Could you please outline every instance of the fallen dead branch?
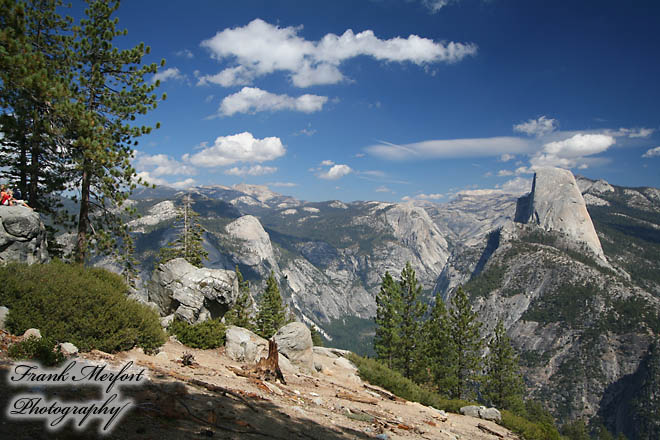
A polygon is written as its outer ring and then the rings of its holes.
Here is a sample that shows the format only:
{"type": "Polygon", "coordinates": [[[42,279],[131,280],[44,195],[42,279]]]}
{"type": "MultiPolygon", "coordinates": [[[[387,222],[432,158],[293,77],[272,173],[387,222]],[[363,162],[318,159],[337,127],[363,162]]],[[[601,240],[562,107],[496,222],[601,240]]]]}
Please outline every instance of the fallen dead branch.
{"type": "Polygon", "coordinates": [[[377,405],[379,401],[375,398],[371,398],[363,397],[341,391],[337,391],[336,396],[338,398],[355,402],[377,405]]]}
{"type": "Polygon", "coordinates": [[[491,429],[480,423],[477,426],[481,431],[495,436],[499,438],[505,438],[505,436],[491,429]]]}
{"type": "Polygon", "coordinates": [[[395,395],[386,390],[383,389],[379,387],[376,387],[366,383],[363,384],[363,385],[365,389],[376,393],[387,399],[394,401],[405,402],[406,400],[395,395]]]}

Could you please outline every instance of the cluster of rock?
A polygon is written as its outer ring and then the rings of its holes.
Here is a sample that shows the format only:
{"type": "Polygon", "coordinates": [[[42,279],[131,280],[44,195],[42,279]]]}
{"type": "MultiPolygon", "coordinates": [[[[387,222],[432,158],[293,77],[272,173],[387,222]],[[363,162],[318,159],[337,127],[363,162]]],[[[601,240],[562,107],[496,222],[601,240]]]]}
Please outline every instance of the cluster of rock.
{"type": "Polygon", "coordinates": [[[20,206],[0,206],[0,264],[11,262],[21,262],[29,264],[45,262],[49,260],[47,249],[46,230],[38,213],[26,207],[20,206]]]}
{"type": "Polygon", "coordinates": [[[191,324],[214,318],[222,317],[235,303],[238,293],[238,282],[233,271],[219,269],[197,268],[182,258],[177,258],[160,265],[154,273],[148,289],[148,299],[166,319],[165,323],[176,317],[191,324]]]}
{"type": "Polygon", "coordinates": [[[502,418],[500,411],[493,407],[489,408],[484,406],[469,405],[460,408],[460,413],[464,415],[485,420],[500,422],[502,418]]]}
{"type": "MultiPolygon", "coordinates": [[[[299,322],[294,322],[281,327],[272,339],[278,346],[280,365],[286,370],[288,366],[293,365],[308,373],[314,371],[313,345],[310,330],[303,324],[299,322]]],[[[268,344],[267,340],[242,327],[229,326],[226,332],[225,354],[234,360],[251,364],[257,363],[260,359],[268,357],[268,344]]]]}

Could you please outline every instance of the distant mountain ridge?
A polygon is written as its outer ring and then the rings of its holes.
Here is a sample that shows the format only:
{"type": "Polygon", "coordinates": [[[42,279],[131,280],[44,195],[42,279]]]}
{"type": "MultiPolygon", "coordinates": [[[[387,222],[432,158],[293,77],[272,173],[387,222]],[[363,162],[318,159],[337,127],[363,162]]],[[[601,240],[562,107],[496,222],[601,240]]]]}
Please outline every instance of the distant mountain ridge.
{"type": "MultiPolygon", "coordinates": [[[[655,188],[624,188],[572,175],[563,169],[538,170],[531,193],[521,197],[499,191],[467,191],[445,205],[425,201],[401,203],[369,202],[304,202],[255,185],[205,186],[189,190],[206,231],[205,246],[210,255],[208,266],[232,270],[236,264],[251,282],[253,294],[260,293],[262,280],[273,270],[288,303],[303,321],[316,324],[333,343],[362,352],[368,349],[373,330],[374,298],[385,270],[396,276],[409,260],[424,289],[424,296],[430,303],[436,291],[449,300],[456,285],[464,284],[489,332],[498,320],[502,318],[524,361],[527,383],[532,395],[547,402],[561,419],[598,416],[611,428],[636,438],[628,417],[613,416],[623,408],[633,408],[640,395],[617,391],[631,374],[639,385],[649,378],[639,376],[645,360],[660,331],[660,192],[655,188]]],[[[132,198],[143,218],[133,221],[145,284],[153,267],[153,255],[174,236],[172,210],[185,192],[165,188],[139,190],[132,198]]]]}

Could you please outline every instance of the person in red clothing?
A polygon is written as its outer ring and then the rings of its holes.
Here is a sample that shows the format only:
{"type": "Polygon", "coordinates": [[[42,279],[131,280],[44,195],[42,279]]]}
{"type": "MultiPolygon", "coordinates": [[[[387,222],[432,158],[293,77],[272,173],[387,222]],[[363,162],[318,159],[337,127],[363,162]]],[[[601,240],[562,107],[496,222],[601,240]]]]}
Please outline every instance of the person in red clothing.
{"type": "Polygon", "coordinates": [[[11,202],[10,204],[11,197],[9,193],[6,189],[5,185],[2,185],[0,189],[1,189],[0,194],[0,205],[9,206],[10,206],[11,202]]]}

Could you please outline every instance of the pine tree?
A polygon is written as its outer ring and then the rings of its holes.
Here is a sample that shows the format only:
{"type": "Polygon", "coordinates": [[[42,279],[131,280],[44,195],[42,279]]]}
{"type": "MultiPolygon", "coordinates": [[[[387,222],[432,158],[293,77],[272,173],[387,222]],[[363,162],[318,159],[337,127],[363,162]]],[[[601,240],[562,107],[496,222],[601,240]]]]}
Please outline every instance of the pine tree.
{"type": "Polygon", "coordinates": [[[476,381],[482,365],[480,351],[483,345],[480,333],[481,324],[477,319],[477,314],[473,311],[468,297],[460,285],[450,302],[452,306],[449,311],[450,333],[455,358],[455,362],[452,366],[455,386],[450,391],[450,397],[459,398],[469,397],[469,389],[476,381]]]}
{"type": "Polygon", "coordinates": [[[156,107],[158,99],[153,92],[158,83],[148,84],[143,76],[157,72],[157,64],[141,65],[142,57],[150,51],[143,43],[130,49],[120,50],[112,44],[115,37],[125,35],[127,30],[117,30],[118,19],[111,17],[119,6],[119,1],[87,0],[88,6],[85,11],[87,18],[81,20],[79,26],[74,26],[74,49],[70,54],[76,67],[73,83],[73,97],[68,114],[72,116],[69,127],[71,154],[74,162],[75,180],[79,195],[76,199],[80,206],[77,222],[76,261],[84,262],[92,243],[100,252],[111,253],[130,239],[121,214],[122,207],[127,214],[133,214],[131,209],[123,206],[131,190],[141,182],[131,164],[136,138],[151,131],[151,127],[131,125],[137,117],[156,107]]]}
{"type": "Polygon", "coordinates": [[[259,302],[259,310],[256,319],[256,333],[263,337],[268,339],[272,337],[277,331],[281,327],[287,323],[289,319],[280,293],[278,284],[272,271],[267,281],[266,289],[259,302]]]}
{"type": "Polygon", "coordinates": [[[253,330],[255,326],[252,317],[253,300],[250,294],[249,281],[244,280],[238,266],[235,267],[235,272],[239,288],[239,293],[236,301],[234,305],[225,315],[225,321],[227,325],[233,325],[253,330]]]}
{"type": "Polygon", "coordinates": [[[400,343],[396,346],[395,353],[396,363],[398,363],[399,369],[406,378],[411,378],[418,372],[420,362],[422,338],[421,333],[422,324],[421,323],[422,318],[426,312],[426,305],[420,301],[422,287],[418,283],[415,272],[410,263],[407,262],[405,268],[402,270],[399,283],[399,289],[401,297],[400,306],[400,320],[399,327],[400,343]]]}
{"type": "Polygon", "coordinates": [[[395,352],[399,343],[401,297],[399,284],[395,282],[389,272],[386,272],[381,283],[380,290],[376,297],[376,301],[377,309],[375,318],[376,330],[373,344],[378,359],[383,360],[389,368],[394,368],[395,360],[395,352]]]}
{"type": "Polygon", "coordinates": [[[43,213],[50,214],[57,223],[63,223],[67,215],[61,215],[61,201],[55,196],[67,187],[70,159],[66,154],[65,128],[67,124],[66,109],[71,97],[69,80],[73,67],[68,56],[72,41],[70,34],[71,18],[61,18],[56,9],[63,5],[60,0],[31,0],[24,3],[2,1],[3,30],[0,35],[0,106],[6,110],[0,113],[0,131],[5,134],[0,140],[0,148],[4,165],[0,170],[0,175],[21,192],[21,199],[27,200],[30,206],[43,213]]]}
{"type": "Polygon", "coordinates": [[[502,321],[498,321],[493,337],[488,345],[489,353],[486,359],[486,364],[484,382],[484,395],[492,404],[498,408],[520,411],[523,406],[522,398],[524,387],[518,362],[518,358],[504,327],[502,321]]]}
{"type": "Polygon", "coordinates": [[[192,208],[192,199],[188,193],[183,199],[183,205],[179,210],[177,217],[177,222],[180,228],[177,238],[166,246],[160,249],[156,261],[156,267],[159,265],[176,258],[183,258],[195,267],[203,267],[203,261],[208,258],[208,253],[203,247],[203,237],[204,229],[198,221],[199,215],[192,208]]]}
{"type": "Polygon", "coordinates": [[[446,306],[439,292],[436,296],[434,305],[429,318],[424,324],[423,333],[425,341],[424,346],[425,357],[427,365],[427,376],[424,381],[430,382],[435,389],[442,394],[449,394],[450,390],[454,389],[456,385],[453,365],[456,365],[456,353],[451,336],[449,317],[446,306]]]}

